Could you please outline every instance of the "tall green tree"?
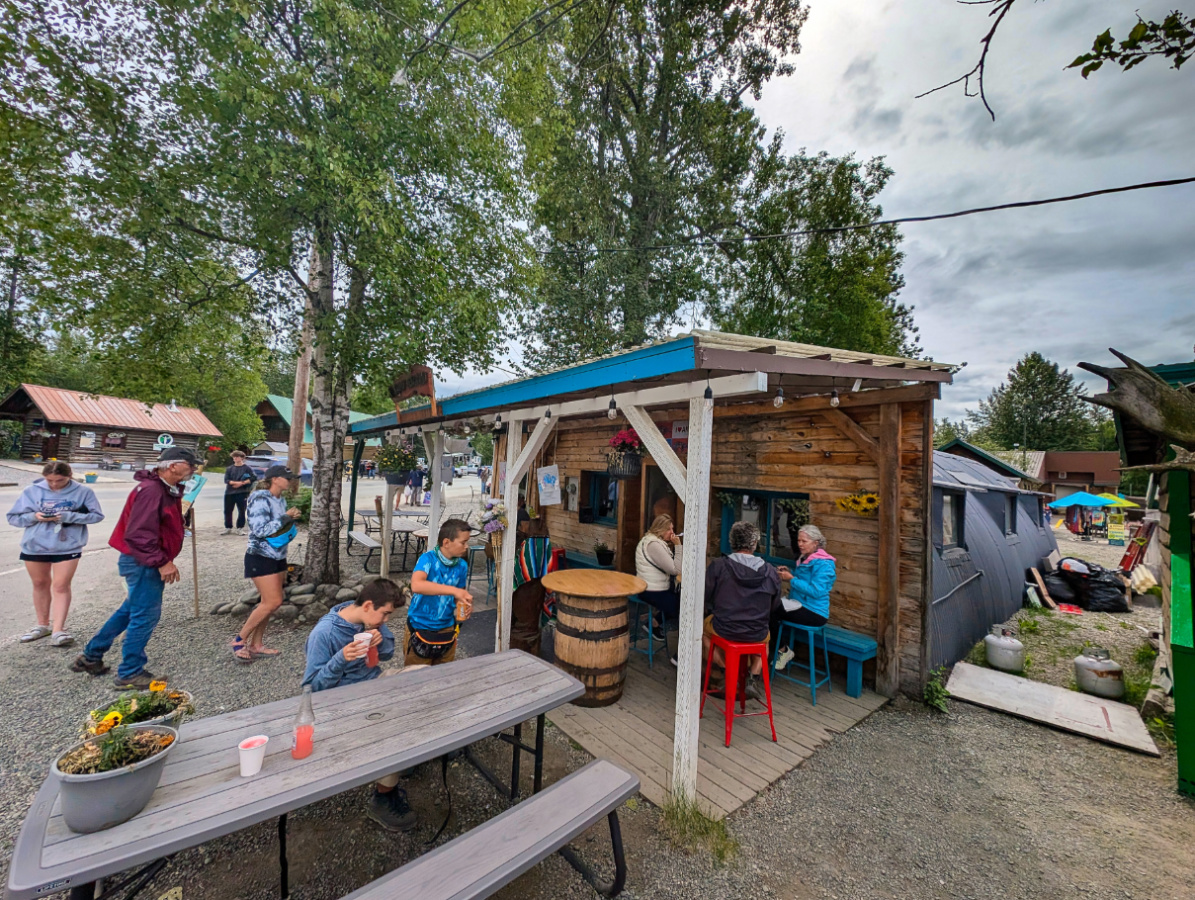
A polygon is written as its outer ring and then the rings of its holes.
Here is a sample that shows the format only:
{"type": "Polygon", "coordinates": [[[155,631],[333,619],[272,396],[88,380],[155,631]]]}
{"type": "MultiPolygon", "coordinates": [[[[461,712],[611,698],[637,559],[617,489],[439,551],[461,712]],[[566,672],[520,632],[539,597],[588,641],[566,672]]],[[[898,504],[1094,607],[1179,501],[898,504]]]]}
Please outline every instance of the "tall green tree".
{"type": "Polygon", "coordinates": [[[1086,391],[1069,372],[1035,351],[1026,355],[1010,370],[1007,380],[991,392],[987,399],[980,401],[978,411],[968,413],[968,421],[978,437],[1000,448],[1011,449],[1014,445],[1033,450],[1076,450],[1091,449],[1095,439],[1096,423],[1085,400],[1086,391]]]}

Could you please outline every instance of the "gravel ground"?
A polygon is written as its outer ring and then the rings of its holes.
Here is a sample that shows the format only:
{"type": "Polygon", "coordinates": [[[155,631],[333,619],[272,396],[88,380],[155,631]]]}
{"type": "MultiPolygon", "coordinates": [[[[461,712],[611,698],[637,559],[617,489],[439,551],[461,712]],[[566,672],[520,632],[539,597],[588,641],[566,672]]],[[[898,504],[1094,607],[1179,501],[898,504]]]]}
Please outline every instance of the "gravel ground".
{"type": "Polygon", "coordinates": [[[41,477],[39,474],[0,464],[0,483],[15,484],[17,488],[22,489],[41,477]]]}
{"type": "MultiPolygon", "coordinates": [[[[707,853],[673,847],[662,833],[660,811],[640,800],[620,813],[631,871],[626,898],[944,898],[1187,897],[1195,836],[1195,805],[1176,795],[1174,754],[1150,759],[953,701],[949,715],[931,713],[919,704],[897,700],[840,737],[727,821],[741,849],[726,866],[714,866],[707,853]]],[[[150,667],[197,693],[201,716],[295,695],[301,674],[306,627],[283,626],[271,632],[284,657],[239,667],[224,646],[234,620],[206,614],[213,604],[242,592],[240,541],[201,528],[202,617],[192,618],[188,554],[183,583],[169,589],[163,619],[149,648],[150,667]]],[[[0,771],[10,799],[0,810],[0,859],[5,869],[17,831],[53,754],[71,742],[85,710],[113,696],[108,680],[72,674],[65,667],[71,653],[10,641],[0,644],[0,689],[7,727],[0,731],[0,771]]],[[[406,777],[411,803],[424,819],[415,833],[397,836],[379,831],[361,814],[369,789],[355,789],[290,816],[291,885],[295,900],[333,900],[423,853],[448,808],[438,766],[429,763],[406,777]]],[[[148,897],[184,885],[186,900],[272,899],[277,896],[276,828],[265,823],[177,855],[148,897]]],[[[459,760],[450,767],[453,817],[441,843],[498,813],[507,805],[470,765],[459,760]]],[[[497,895],[506,900],[598,897],[561,858],[552,856],[497,895]]],[[[545,777],[549,783],[585,763],[587,756],[549,725],[545,777]]],[[[607,829],[601,824],[574,843],[583,856],[607,875],[611,870],[607,829]]],[[[79,604],[71,617],[80,638],[93,634],[117,600],[114,578],[111,601],[79,604]]],[[[479,750],[499,772],[509,764],[507,748],[487,739],[479,750]]],[[[359,571],[359,560],[346,560],[345,580],[359,571]]]]}

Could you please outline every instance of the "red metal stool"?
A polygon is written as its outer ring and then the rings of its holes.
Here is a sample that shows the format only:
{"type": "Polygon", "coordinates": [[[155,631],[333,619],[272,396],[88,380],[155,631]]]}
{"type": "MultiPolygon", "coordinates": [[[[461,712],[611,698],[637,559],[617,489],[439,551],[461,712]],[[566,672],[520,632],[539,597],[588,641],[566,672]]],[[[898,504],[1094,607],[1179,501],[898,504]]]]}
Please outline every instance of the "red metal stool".
{"type": "Polygon", "coordinates": [[[715,635],[711,639],[712,644],[706,667],[699,718],[703,717],[705,699],[709,692],[710,673],[713,663],[713,648],[719,648],[724,656],[725,668],[725,692],[724,711],[726,723],[726,746],[730,747],[734,717],[739,716],[768,715],[773,742],[777,741],[773,719],[767,646],[765,642],[752,643],[732,642],[715,635]],[[746,713],[746,696],[745,692],[747,656],[760,655],[762,663],[762,673],[766,702],[766,712],[746,713]],[[736,713],[734,707],[734,699],[739,701],[740,711],[736,713]]]}

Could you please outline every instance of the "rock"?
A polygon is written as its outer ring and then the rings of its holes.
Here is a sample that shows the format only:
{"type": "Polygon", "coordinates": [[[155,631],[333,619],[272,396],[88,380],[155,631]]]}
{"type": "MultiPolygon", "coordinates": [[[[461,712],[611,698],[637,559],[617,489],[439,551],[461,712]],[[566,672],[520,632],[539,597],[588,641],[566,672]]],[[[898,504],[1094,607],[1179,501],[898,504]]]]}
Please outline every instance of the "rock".
{"type": "Polygon", "coordinates": [[[340,590],[340,586],[335,584],[325,584],[319,586],[317,593],[328,599],[334,598],[340,590]]]}
{"type": "Polygon", "coordinates": [[[236,605],[237,605],[235,601],[231,601],[222,604],[220,608],[220,614],[230,614],[236,605]]]}
{"type": "Polygon", "coordinates": [[[259,594],[248,599],[241,601],[251,606],[254,606],[260,603],[261,599],[259,594]]]}
{"type": "Polygon", "coordinates": [[[234,604],[230,610],[230,614],[241,615],[247,615],[252,609],[251,605],[239,602],[234,604]]]}
{"type": "Polygon", "coordinates": [[[294,605],[301,607],[311,603],[316,599],[316,594],[298,594],[289,598],[289,602],[294,605]]]}
{"type": "Polygon", "coordinates": [[[377,580],[382,576],[379,574],[365,574],[361,580],[362,584],[367,584],[377,580]]]}
{"type": "Polygon", "coordinates": [[[304,608],[304,613],[313,620],[323,616],[329,611],[329,607],[320,602],[315,602],[304,608]]]}
{"type": "Polygon", "coordinates": [[[251,588],[244,592],[239,599],[239,602],[246,603],[257,603],[260,599],[260,592],[255,588],[251,588]]]}
{"type": "Polygon", "coordinates": [[[316,585],[312,583],[308,583],[304,584],[296,585],[289,589],[290,596],[312,594],[316,591],[316,585]]]}
{"type": "Polygon", "coordinates": [[[209,612],[210,615],[217,615],[223,613],[225,604],[224,602],[220,602],[211,608],[209,612]]]}
{"type": "Polygon", "coordinates": [[[274,618],[285,621],[293,621],[298,617],[299,611],[298,607],[288,604],[283,604],[274,612],[274,618]]]}
{"type": "Polygon", "coordinates": [[[347,600],[355,600],[358,595],[357,592],[349,588],[345,588],[339,590],[335,596],[335,600],[338,602],[343,602],[347,600]]]}

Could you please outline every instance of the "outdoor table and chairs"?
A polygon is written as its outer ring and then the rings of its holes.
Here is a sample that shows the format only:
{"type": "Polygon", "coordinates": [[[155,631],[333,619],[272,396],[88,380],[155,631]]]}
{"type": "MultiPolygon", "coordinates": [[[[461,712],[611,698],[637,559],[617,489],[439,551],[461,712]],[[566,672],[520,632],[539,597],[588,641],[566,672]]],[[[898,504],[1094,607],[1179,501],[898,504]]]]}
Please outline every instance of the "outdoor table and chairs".
{"type": "MultiPolygon", "coordinates": [[[[13,851],[7,895],[12,900],[32,900],[52,891],[70,890],[74,900],[93,897],[94,881],[128,871],[128,884],[142,888],[173,854],[273,818],[278,818],[282,898],[288,896],[286,817],[289,812],[497,735],[514,746],[510,785],[482,766],[483,774],[513,798],[518,795],[520,755],[525,751],[534,757],[534,793],[542,787],[545,713],[583,695],[583,684],[551,665],[518,650],[409,671],[315,694],[315,752],[301,761],[291,758],[290,738],[298,701],[296,697],[183,723],[179,744],[165,764],[159,785],[145,810],[126,822],[100,832],[81,834],[68,831],[61,816],[57,780],[50,776],[34,799],[13,851]],[[237,742],[258,733],[270,736],[265,763],[257,776],[240,777],[237,742]],[[522,743],[521,723],[537,717],[537,732],[533,747],[522,743]]],[[[621,842],[616,842],[616,857],[621,857],[621,842]]]]}

